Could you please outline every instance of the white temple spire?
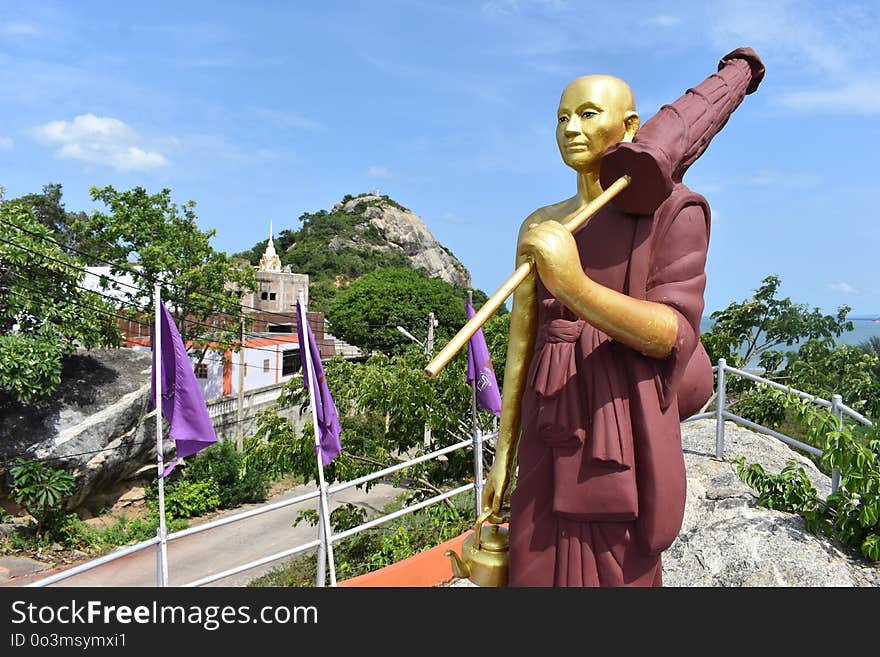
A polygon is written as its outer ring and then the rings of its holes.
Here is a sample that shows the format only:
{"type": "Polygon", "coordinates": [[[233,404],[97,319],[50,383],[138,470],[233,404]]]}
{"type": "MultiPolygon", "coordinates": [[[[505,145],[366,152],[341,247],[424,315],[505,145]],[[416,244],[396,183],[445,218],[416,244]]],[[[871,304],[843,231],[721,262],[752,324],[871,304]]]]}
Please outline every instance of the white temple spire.
{"type": "Polygon", "coordinates": [[[270,219],[270,228],[269,237],[266,250],[260,260],[259,270],[268,271],[281,271],[281,264],[280,259],[275,250],[273,236],[272,222],[270,219]]]}

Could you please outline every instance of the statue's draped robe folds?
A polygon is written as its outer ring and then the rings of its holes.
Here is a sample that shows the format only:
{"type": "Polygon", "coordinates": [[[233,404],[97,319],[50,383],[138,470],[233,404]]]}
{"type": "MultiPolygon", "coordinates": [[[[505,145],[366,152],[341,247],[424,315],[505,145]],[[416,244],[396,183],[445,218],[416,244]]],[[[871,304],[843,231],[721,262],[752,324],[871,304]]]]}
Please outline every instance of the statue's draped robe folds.
{"type": "Polygon", "coordinates": [[[518,450],[519,474],[511,498],[510,534],[510,586],[660,586],[661,577],[660,553],[671,544],[679,532],[684,512],[686,481],[680,434],[680,415],[696,411],[690,398],[706,400],[706,391],[693,389],[691,370],[700,370],[698,380],[711,383],[710,363],[699,343],[709,230],[709,209],[704,199],[678,182],[669,198],[653,215],[624,214],[609,205],[596,214],[575,236],[585,273],[596,282],[633,297],[667,305],[677,314],[678,334],[672,353],[665,359],[650,358],[613,339],[581,319],[552,297],[538,278],[538,330],[522,404],[522,434],[518,450]]]}

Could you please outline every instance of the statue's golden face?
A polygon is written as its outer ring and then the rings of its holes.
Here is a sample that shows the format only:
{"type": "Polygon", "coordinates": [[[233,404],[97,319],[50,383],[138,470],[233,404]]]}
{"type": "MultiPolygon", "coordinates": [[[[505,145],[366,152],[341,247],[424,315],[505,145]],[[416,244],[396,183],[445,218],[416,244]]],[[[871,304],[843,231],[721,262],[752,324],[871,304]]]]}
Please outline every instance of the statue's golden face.
{"type": "Polygon", "coordinates": [[[638,128],[638,116],[635,112],[632,93],[627,84],[617,78],[601,75],[580,77],[566,87],[560,100],[557,116],[558,123],[556,133],[557,141],[563,161],[569,166],[582,173],[597,170],[603,154],[610,146],[625,140],[631,140],[638,128]]]}

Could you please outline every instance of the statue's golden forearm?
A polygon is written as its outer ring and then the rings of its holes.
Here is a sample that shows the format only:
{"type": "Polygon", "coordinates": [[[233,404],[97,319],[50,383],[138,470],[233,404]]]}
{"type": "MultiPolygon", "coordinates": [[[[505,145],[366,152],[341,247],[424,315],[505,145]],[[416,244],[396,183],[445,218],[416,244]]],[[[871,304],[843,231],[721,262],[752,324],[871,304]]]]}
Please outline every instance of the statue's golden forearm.
{"type": "Polygon", "coordinates": [[[678,320],[673,310],[664,304],[636,299],[605,287],[583,275],[578,285],[557,290],[557,298],[574,313],[614,339],[649,357],[664,358],[670,354],[676,341],[678,332],[678,320]]]}
{"type": "MultiPolygon", "coordinates": [[[[506,365],[504,378],[502,411],[493,464],[483,488],[483,507],[499,511],[508,495],[516,466],[518,444],[520,436],[522,400],[535,342],[537,323],[537,302],[534,272],[517,288],[513,298],[506,365]]],[[[501,515],[496,515],[493,522],[501,521],[501,515]]],[[[518,259],[518,266],[524,259],[518,259]]]]}
{"type": "Polygon", "coordinates": [[[604,286],[590,279],[583,271],[574,237],[557,221],[546,221],[530,226],[520,242],[519,253],[534,260],[543,283],[554,297],[577,315],[614,339],[650,357],[664,358],[670,354],[677,338],[678,322],[675,312],[667,305],[633,298],[604,286]]]}

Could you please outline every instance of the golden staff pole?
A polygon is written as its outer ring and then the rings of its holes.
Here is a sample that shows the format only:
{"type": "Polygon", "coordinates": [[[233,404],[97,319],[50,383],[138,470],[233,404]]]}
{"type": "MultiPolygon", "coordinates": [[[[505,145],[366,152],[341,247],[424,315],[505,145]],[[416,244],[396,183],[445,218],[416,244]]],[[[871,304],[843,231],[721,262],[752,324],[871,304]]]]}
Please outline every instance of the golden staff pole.
{"type": "MultiPolygon", "coordinates": [[[[531,262],[525,262],[517,268],[513,275],[491,296],[475,314],[431,361],[424,370],[429,377],[435,377],[489,318],[527,277],[535,265],[531,262]]],[[[628,187],[631,181],[630,176],[624,174],[592,201],[582,208],[569,216],[561,223],[572,233],[582,226],[585,222],[622,191],[628,187]]]]}

